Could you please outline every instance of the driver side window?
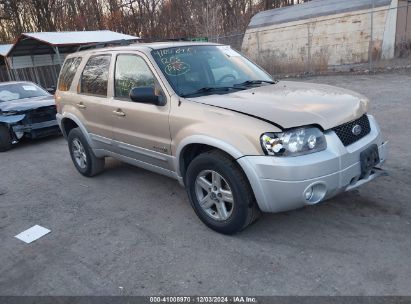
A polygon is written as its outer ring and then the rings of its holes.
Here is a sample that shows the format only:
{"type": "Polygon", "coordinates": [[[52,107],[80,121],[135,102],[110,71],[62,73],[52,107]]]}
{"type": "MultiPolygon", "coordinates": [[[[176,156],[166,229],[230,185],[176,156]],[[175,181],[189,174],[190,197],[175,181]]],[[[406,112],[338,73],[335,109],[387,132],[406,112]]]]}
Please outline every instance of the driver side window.
{"type": "Polygon", "coordinates": [[[136,55],[126,54],[124,55],[118,55],[116,60],[114,85],[115,91],[115,97],[123,99],[129,99],[129,93],[132,88],[141,87],[155,87],[155,77],[146,63],[142,58],[136,55]]]}

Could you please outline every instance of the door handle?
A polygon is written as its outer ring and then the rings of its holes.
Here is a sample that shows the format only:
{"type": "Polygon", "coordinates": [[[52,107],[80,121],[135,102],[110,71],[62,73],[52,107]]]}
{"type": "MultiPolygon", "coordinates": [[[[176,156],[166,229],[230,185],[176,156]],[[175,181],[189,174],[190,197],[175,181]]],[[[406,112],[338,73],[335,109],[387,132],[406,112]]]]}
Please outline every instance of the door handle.
{"type": "Polygon", "coordinates": [[[86,104],[85,106],[82,102],[78,103],[77,102],[77,107],[81,109],[85,109],[86,108],[86,104]]]}
{"type": "Polygon", "coordinates": [[[118,116],[123,117],[127,115],[120,109],[116,109],[118,110],[113,111],[114,114],[118,116]]]}

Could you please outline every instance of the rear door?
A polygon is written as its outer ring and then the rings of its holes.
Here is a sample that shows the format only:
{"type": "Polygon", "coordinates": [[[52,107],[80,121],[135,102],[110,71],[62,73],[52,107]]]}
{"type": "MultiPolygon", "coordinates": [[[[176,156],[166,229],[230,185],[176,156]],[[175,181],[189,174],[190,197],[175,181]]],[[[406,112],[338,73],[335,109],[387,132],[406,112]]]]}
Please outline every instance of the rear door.
{"type": "Polygon", "coordinates": [[[90,56],[80,76],[78,87],[78,99],[75,105],[83,117],[82,121],[96,145],[96,148],[107,149],[111,150],[113,134],[111,124],[112,114],[108,96],[108,82],[112,61],[112,54],[100,54],[90,56]]]}
{"type": "Polygon", "coordinates": [[[115,61],[112,98],[111,100],[112,112],[112,124],[115,143],[117,150],[123,155],[154,166],[169,170],[173,169],[171,158],[171,152],[170,148],[171,140],[169,125],[170,102],[169,101],[163,106],[133,102],[129,97],[131,89],[137,87],[154,87],[157,94],[167,98],[148,61],[145,60],[142,54],[134,53],[120,53],[115,55],[115,61]]]}

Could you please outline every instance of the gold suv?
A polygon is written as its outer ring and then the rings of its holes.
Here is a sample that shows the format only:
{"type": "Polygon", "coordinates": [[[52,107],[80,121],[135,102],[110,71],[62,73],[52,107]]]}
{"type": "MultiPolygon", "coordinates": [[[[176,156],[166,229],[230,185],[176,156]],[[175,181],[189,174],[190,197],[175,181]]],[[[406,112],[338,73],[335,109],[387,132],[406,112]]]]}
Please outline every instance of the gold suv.
{"type": "Polygon", "coordinates": [[[249,225],[263,212],[279,212],[315,204],[371,181],[382,172],[380,166],[387,156],[387,145],[373,116],[367,114],[368,100],[363,96],[348,90],[317,84],[273,80],[269,74],[229,46],[207,43],[168,42],[92,49],[68,55],[62,68],[56,93],[57,119],[63,133],[67,139],[72,160],[78,171],[85,176],[94,176],[103,170],[105,157],[113,157],[134,165],[174,178],[186,188],[192,206],[199,217],[207,226],[221,233],[230,234],[237,232],[249,225]]]}

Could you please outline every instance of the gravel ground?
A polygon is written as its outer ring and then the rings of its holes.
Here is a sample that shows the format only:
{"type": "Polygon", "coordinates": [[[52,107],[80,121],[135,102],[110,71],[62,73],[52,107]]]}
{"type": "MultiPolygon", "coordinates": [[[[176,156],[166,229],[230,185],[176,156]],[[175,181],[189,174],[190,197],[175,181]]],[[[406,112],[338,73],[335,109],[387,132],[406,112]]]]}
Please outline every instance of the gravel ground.
{"type": "Polygon", "coordinates": [[[344,194],[322,204],[287,213],[264,215],[258,222],[239,234],[231,237],[220,235],[206,228],[195,215],[188,202],[185,191],[174,180],[110,159],[104,174],[91,179],[80,176],[72,165],[64,138],[59,137],[21,143],[11,151],[0,155],[0,295],[244,295],[411,295],[411,214],[409,205],[411,194],[411,156],[409,141],[411,137],[411,72],[403,72],[365,76],[335,76],[310,78],[303,80],[331,84],[359,91],[372,99],[370,112],[376,116],[386,137],[391,142],[391,152],[386,168],[391,176],[381,178],[353,192],[344,194]],[[17,240],[13,236],[36,224],[52,229],[50,234],[29,245],[17,240]]]}

